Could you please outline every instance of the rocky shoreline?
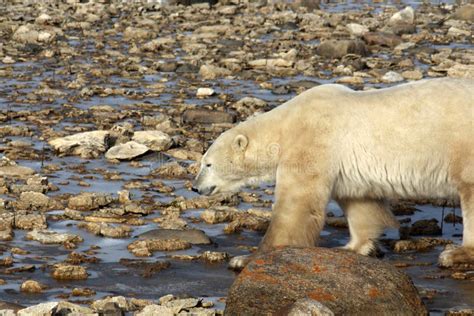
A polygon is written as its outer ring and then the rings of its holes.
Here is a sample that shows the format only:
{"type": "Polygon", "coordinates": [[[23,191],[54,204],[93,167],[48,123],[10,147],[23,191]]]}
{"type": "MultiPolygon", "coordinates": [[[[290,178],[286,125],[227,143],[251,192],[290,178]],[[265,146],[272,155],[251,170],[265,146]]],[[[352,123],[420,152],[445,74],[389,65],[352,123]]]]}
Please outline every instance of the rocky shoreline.
{"type": "MultiPolygon", "coordinates": [[[[227,292],[236,275],[225,267],[231,256],[252,253],[269,223],[274,186],[253,187],[240,193],[203,197],[191,192],[191,182],[199,168],[199,161],[212,140],[239,121],[269,110],[305,90],[324,83],[340,83],[356,89],[372,89],[420,79],[448,76],[474,79],[474,4],[421,4],[417,2],[395,5],[334,5],[321,3],[318,9],[299,2],[227,0],[215,4],[163,5],[156,3],[93,2],[35,3],[12,2],[0,7],[0,294],[0,314],[5,315],[40,313],[68,315],[137,313],[135,315],[178,314],[214,315],[223,313],[227,292]]],[[[394,201],[391,208],[403,226],[399,232],[388,232],[380,242],[386,254],[383,260],[410,274],[431,312],[456,314],[458,309],[473,314],[474,267],[444,270],[437,267],[436,256],[444,246],[459,243],[462,226],[459,207],[454,201],[394,201]]],[[[335,205],[329,205],[322,246],[339,246],[347,240],[347,223],[335,205]]]]}

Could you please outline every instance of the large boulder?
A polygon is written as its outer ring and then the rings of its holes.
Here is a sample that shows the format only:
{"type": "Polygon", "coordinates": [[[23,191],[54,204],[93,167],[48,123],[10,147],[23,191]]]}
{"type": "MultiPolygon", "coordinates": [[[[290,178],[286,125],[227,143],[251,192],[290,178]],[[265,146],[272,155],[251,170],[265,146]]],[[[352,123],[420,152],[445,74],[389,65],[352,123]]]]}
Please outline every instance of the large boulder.
{"type": "Polygon", "coordinates": [[[311,300],[313,306],[320,304],[320,308],[338,315],[427,315],[427,312],[413,284],[408,276],[389,264],[380,260],[363,256],[341,249],[313,248],[281,248],[269,253],[257,255],[240,274],[230,289],[227,300],[225,314],[234,315],[287,314],[296,308],[295,303],[305,299],[311,300]]]}

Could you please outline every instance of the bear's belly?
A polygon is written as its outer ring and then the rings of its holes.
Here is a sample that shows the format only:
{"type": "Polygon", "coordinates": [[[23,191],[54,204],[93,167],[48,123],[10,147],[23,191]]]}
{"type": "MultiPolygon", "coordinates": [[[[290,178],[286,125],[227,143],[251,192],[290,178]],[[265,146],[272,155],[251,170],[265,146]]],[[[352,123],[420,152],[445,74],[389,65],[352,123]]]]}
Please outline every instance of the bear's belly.
{"type": "Polygon", "coordinates": [[[442,198],[457,201],[459,200],[458,192],[454,184],[450,181],[446,170],[442,168],[429,173],[428,170],[410,170],[400,173],[391,173],[384,169],[377,173],[374,169],[366,173],[358,171],[351,173],[340,173],[336,179],[334,184],[333,193],[333,198],[372,198],[376,199],[389,198],[419,199],[442,198]]]}

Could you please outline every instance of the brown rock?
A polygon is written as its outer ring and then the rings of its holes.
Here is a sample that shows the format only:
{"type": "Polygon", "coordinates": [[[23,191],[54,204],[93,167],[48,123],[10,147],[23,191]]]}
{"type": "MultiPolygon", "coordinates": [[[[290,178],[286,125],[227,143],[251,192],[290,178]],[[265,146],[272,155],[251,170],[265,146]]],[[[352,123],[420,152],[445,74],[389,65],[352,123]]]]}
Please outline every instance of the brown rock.
{"type": "Polygon", "coordinates": [[[128,245],[128,250],[137,256],[151,256],[153,251],[171,251],[187,249],[191,247],[191,243],[183,241],[176,239],[169,239],[165,240],[159,239],[148,239],[146,240],[139,240],[135,241],[128,245]]]}
{"type": "Polygon", "coordinates": [[[23,282],[20,287],[20,291],[27,293],[39,293],[43,292],[43,289],[45,289],[45,286],[34,280],[28,280],[24,282],[23,282]]]}
{"type": "Polygon", "coordinates": [[[357,40],[326,40],[319,45],[316,51],[318,55],[329,58],[340,58],[348,54],[355,54],[363,56],[367,56],[368,52],[365,45],[363,41],[357,40]]]}
{"type": "Polygon", "coordinates": [[[83,280],[88,278],[88,274],[86,268],[81,266],[64,264],[58,264],[53,267],[52,276],[54,278],[60,280],[83,280]]]}
{"type": "Polygon", "coordinates": [[[19,214],[15,215],[14,220],[14,224],[15,228],[27,230],[38,229],[42,229],[47,228],[47,226],[46,217],[42,214],[30,214],[22,213],[24,214],[19,214]]]}
{"type": "Polygon", "coordinates": [[[396,35],[388,33],[378,32],[369,32],[363,35],[363,37],[364,41],[369,45],[375,45],[388,47],[392,48],[400,44],[402,41],[400,37],[396,35]]]}
{"type": "Polygon", "coordinates": [[[454,12],[453,17],[455,19],[467,21],[474,22],[474,4],[467,4],[460,7],[454,12]]]}
{"type": "Polygon", "coordinates": [[[69,199],[68,206],[69,208],[82,211],[87,211],[94,210],[107,205],[113,201],[113,197],[106,194],[92,193],[86,192],[88,193],[82,193],[69,199]]]}
{"type": "Polygon", "coordinates": [[[427,315],[427,311],[412,282],[406,275],[389,264],[382,261],[339,249],[315,248],[283,248],[265,254],[257,255],[240,274],[230,289],[226,303],[225,315],[237,315],[250,314],[254,315],[271,314],[287,314],[297,300],[308,298],[319,302],[337,315],[353,314],[364,315],[396,314],[401,315],[427,315]]]}

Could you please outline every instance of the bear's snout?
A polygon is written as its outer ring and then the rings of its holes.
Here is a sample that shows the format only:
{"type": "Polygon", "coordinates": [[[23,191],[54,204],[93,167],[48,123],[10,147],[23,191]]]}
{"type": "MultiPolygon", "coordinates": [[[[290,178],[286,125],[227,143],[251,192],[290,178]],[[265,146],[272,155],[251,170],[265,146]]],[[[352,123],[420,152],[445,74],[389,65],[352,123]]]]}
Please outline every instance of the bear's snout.
{"type": "Polygon", "coordinates": [[[214,186],[213,186],[202,188],[201,188],[194,186],[190,189],[194,192],[196,192],[202,195],[209,195],[213,194],[216,188],[215,184],[214,186]]]}

